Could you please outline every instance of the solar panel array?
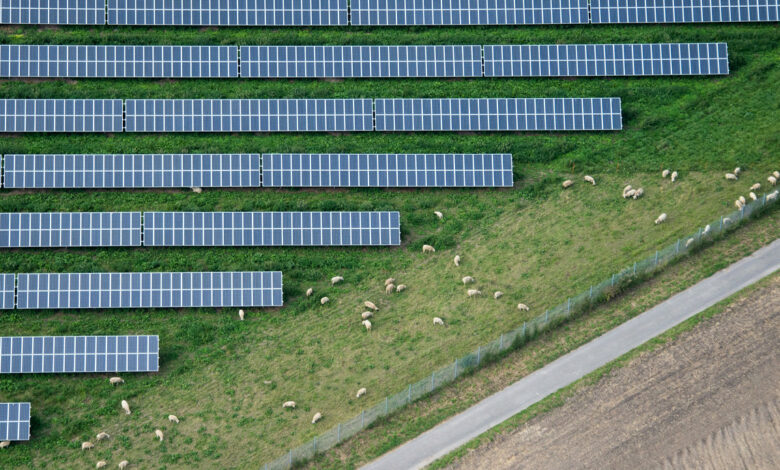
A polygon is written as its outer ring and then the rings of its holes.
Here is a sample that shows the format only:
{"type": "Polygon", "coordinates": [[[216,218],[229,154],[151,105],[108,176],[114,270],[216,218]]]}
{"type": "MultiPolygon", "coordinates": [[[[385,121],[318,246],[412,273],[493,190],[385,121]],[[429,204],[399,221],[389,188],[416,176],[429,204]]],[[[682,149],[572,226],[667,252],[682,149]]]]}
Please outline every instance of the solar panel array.
{"type": "Polygon", "coordinates": [[[372,246],[400,244],[400,217],[398,212],[146,212],[144,216],[144,246],[372,246]]]}
{"type": "Polygon", "coordinates": [[[492,98],[488,99],[376,99],[376,131],[547,131],[560,130],[618,130],[622,128],[620,98],[519,98],[515,99],[492,98]]]}
{"type": "Polygon", "coordinates": [[[141,212],[80,212],[69,213],[53,212],[51,213],[0,213],[0,248],[80,247],[100,247],[141,246],[141,212]]]}
{"type": "Polygon", "coordinates": [[[0,77],[63,77],[74,78],[85,77],[108,78],[231,78],[238,77],[238,48],[234,46],[89,46],[1,45],[0,50],[0,77]]]}
{"type": "Polygon", "coordinates": [[[588,24],[588,0],[351,0],[351,25],[485,25],[576,24],[588,24]]]}
{"type": "Polygon", "coordinates": [[[123,132],[123,109],[122,100],[80,99],[0,99],[0,132],[123,132]]]}
{"type": "Polygon", "coordinates": [[[278,307],[282,305],[282,272],[137,272],[133,273],[46,273],[18,274],[17,285],[17,309],[165,308],[206,307],[278,307]]]}
{"type": "Polygon", "coordinates": [[[485,77],[549,77],[572,76],[631,76],[654,75],[717,75],[729,73],[727,47],[726,43],[675,43],[671,44],[593,44],[571,45],[508,45],[484,46],[485,77]]]}
{"type": "Polygon", "coordinates": [[[193,0],[108,0],[108,25],[181,25],[204,26],[307,26],[348,25],[347,0],[193,0]]]}
{"type": "Polygon", "coordinates": [[[0,442],[5,441],[25,441],[30,439],[30,415],[31,408],[30,403],[0,403],[0,442]]]}
{"type": "Polygon", "coordinates": [[[372,99],[203,99],[199,100],[126,100],[126,132],[310,132],[333,131],[373,131],[372,99]]]}
{"type": "Polygon", "coordinates": [[[119,372],[157,372],[159,368],[159,336],[134,335],[132,336],[44,336],[22,337],[0,337],[0,374],[57,373],[96,373],[119,372]]]}
{"type": "Polygon", "coordinates": [[[263,154],[263,186],[268,187],[509,187],[513,186],[512,158],[511,154],[263,154]]]}
{"type": "Polygon", "coordinates": [[[754,22],[777,21],[780,17],[780,2],[776,0],[590,0],[591,22],[595,24],[602,23],[683,23],[706,22],[754,22]]]}
{"type": "Polygon", "coordinates": [[[193,187],[260,187],[261,156],[257,154],[49,154],[17,154],[4,156],[4,187],[9,188],[170,188],[193,187]]]}
{"type": "Polygon", "coordinates": [[[15,305],[15,275],[11,273],[2,273],[0,276],[0,310],[14,309],[15,305]]]}
{"type": "Polygon", "coordinates": [[[420,77],[482,77],[481,46],[241,46],[241,76],[252,78],[337,78],[420,77]]]}
{"type": "Polygon", "coordinates": [[[82,25],[105,25],[105,0],[1,0],[0,5],[0,24],[59,24],[82,25]]]}

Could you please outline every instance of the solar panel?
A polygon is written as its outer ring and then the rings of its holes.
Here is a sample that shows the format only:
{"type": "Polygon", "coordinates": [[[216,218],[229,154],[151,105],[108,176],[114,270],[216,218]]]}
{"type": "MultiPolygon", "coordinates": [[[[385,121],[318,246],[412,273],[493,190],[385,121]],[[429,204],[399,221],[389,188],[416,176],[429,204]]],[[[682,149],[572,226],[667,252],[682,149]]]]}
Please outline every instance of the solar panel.
{"type": "Polygon", "coordinates": [[[210,26],[307,26],[348,25],[347,0],[243,0],[239,2],[222,0],[108,0],[108,25],[177,25],[210,26]]]}
{"type": "Polygon", "coordinates": [[[509,187],[513,186],[512,156],[508,154],[263,154],[263,187],[509,187]]]}
{"type": "Polygon", "coordinates": [[[620,98],[492,98],[488,99],[376,99],[376,131],[541,131],[564,130],[618,130],[622,127],[620,98]]]}
{"type": "Polygon", "coordinates": [[[333,131],[369,131],[373,129],[372,99],[203,99],[199,100],[126,100],[126,132],[310,132],[333,131]]]}
{"type": "Polygon", "coordinates": [[[400,245],[400,217],[398,212],[145,212],[144,216],[145,246],[365,246],[400,245]]]}
{"type": "Polygon", "coordinates": [[[282,305],[282,272],[137,272],[133,273],[68,273],[50,274],[46,273],[18,274],[17,291],[17,309],[163,308],[210,307],[277,307],[282,305]]]}
{"type": "Polygon", "coordinates": [[[44,336],[22,337],[0,337],[0,374],[60,373],[152,372],[157,372],[159,368],[159,336],[143,335],[131,336],[44,336]]]}
{"type": "Polygon", "coordinates": [[[0,403],[0,441],[25,441],[30,439],[30,412],[31,408],[30,403],[0,403]]]}
{"type": "Polygon", "coordinates": [[[0,99],[0,132],[122,132],[123,128],[122,118],[123,114],[122,100],[74,99],[0,99]]]}
{"type": "Polygon", "coordinates": [[[485,77],[550,77],[573,76],[636,76],[659,75],[716,75],[729,73],[727,47],[726,43],[668,43],[664,44],[592,44],[570,45],[503,45],[485,46],[484,51],[485,77]]]}
{"type": "Polygon", "coordinates": [[[588,0],[351,0],[351,25],[508,25],[533,24],[588,24],[588,0]]]}
{"type": "Polygon", "coordinates": [[[256,187],[261,186],[261,156],[257,154],[70,154],[66,155],[14,154],[4,156],[4,188],[133,188],[256,187]]]}
{"type": "Polygon", "coordinates": [[[669,23],[722,22],[754,22],[777,21],[780,17],[780,2],[776,0],[591,0],[591,23],[669,23]]]}
{"type": "Polygon", "coordinates": [[[44,24],[99,25],[105,24],[105,0],[0,0],[0,24],[44,24]]]}
{"type": "Polygon", "coordinates": [[[15,274],[3,273],[0,276],[0,310],[5,310],[14,309],[15,305],[15,274]]]}
{"type": "Polygon", "coordinates": [[[54,212],[52,213],[0,213],[0,248],[78,247],[102,247],[141,246],[141,212],[108,212],[62,213],[54,212]]]}
{"type": "Polygon", "coordinates": [[[238,77],[238,48],[234,46],[121,46],[3,45],[0,48],[0,77],[52,77],[141,78],[227,78],[238,77]]]}
{"type": "Polygon", "coordinates": [[[241,76],[252,78],[354,78],[423,77],[482,77],[481,46],[241,46],[241,76]]]}

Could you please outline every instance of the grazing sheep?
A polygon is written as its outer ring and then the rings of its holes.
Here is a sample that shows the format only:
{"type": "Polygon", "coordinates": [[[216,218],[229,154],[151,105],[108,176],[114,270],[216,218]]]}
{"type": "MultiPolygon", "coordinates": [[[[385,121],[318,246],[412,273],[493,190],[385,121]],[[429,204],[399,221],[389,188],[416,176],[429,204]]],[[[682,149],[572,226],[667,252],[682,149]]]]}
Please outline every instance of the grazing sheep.
{"type": "Polygon", "coordinates": [[[634,193],[632,197],[635,200],[643,196],[644,192],[643,188],[638,188],[634,193]]]}
{"type": "Polygon", "coordinates": [[[164,437],[163,433],[160,429],[156,429],[155,432],[155,436],[160,439],[158,440],[161,442],[163,441],[164,437]]]}
{"type": "Polygon", "coordinates": [[[759,183],[754,183],[750,188],[751,191],[755,191],[760,189],[761,188],[761,184],[759,183]]]}
{"type": "Polygon", "coordinates": [[[361,315],[362,320],[365,320],[369,318],[373,317],[373,312],[367,311],[365,313],[364,311],[361,315]]]}
{"type": "Polygon", "coordinates": [[[632,189],[632,187],[630,184],[626,186],[623,189],[623,194],[624,194],[628,191],[632,189]]]}
{"type": "Polygon", "coordinates": [[[6,448],[10,446],[10,441],[0,441],[0,449],[2,448],[6,448]]]}
{"type": "Polygon", "coordinates": [[[130,463],[126,460],[122,460],[118,465],[119,469],[122,470],[126,468],[129,464],[130,463]]]}
{"type": "Polygon", "coordinates": [[[745,200],[744,196],[739,196],[739,199],[740,201],[743,205],[746,204],[746,198],[745,200]]]}
{"type": "Polygon", "coordinates": [[[440,318],[438,317],[434,317],[433,320],[433,325],[435,326],[437,325],[444,326],[444,321],[440,318]]]}
{"type": "Polygon", "coordinates": [[[439,218],[437,219],[442,219],[443,217],[443,216],[442,212],[438,211],[434,211],[434,214],[439,218]]]}
{"type": "Polygon", "coordinates": [[[773,186],[775,186],[777,183],[777,177],[771,176],[770,175],[767,179],[769,183],[773,186]]]}
{"type": "Polygon", "coordinates": [[[461,257],[458,255],[457,254],[454,258],[454,263],[456,267],[460,265],[461,257]]]}
{"type": "Polygon", "coordinates": [[[671,182],[675,182],[678,176],[678,172],[677,171],[673,171],[671,174],[671,182]]]}
{"type": "Polygon", "coordinates": [[[313,288],[308,288],[306,292],[306,296],[309,297],[313,294],[313,288]]]}
{"type": "Polygon", "coordinates": [[[564,189],[566,189],[572,186],[574,183],[572,180],[568,179],[562,183],[563,190],[564,189]]]}
{"type": "Polygon", "coordinates": [[[368,320],[366,319],[361,322],[368,332],[369,331],[370,331],[372,327],[372,323],[368,320]]]}
{"type": "Polygon", "coordinates": [[[388,295],[394,292],[396,286],[393,284],[388,284],[385,289],[386,294],[388,295]]]}
{"type": "Polygon", "coordinates": [[[736,181],[738,178],[735,174],[731,173],[726,173],[725,175],[725,179],[730,180],[736,181]]]}
{"type": "Polygon", "coordinates": [[[110,438],[110,435],[104,432],[101,432],[96,435],[96,440],[99,441],[110,438]]]}
{"type": "Polygon", "coordinates": [[[323,416],[322,415],[320,412],[316,412],[312,419],[312,424],[314,424],[321,420],[323,416]]]}
{"type": "Polygon", "coordinates": [[[469,289],[467,292],[468,297],[480,296],[482,294],[481,291],[480,291],[476,289],[469,289]]]}
{"type": "Polygon", "coordinates": [[[195,193],[199,194],[202,193],[202,188],[198,187],[192,187],[191,190],[195,193]]]}
{"type": "Polygon", "coordinates": [[[770,201],[776,199],[778,196],[778,192],[777,190],[767,195],[766,196],[766,201],[770,201]]]}
{"type": "Polygon", "coordinates": [[[592,185],[596,185],[595,179],[591,176],[589,175],[585,175],[584,177],[584,181],[591,183],[592,185]]]}
{"type": "Polygon", "coordinates": [[[434,247],[430,245],[424,244],[422,247],[422,252],[425,253],[431,253],[435,252],[435,248],[434,247]]]}
{"type": "Polygon", "coordinates": [[[693,238],[689,238],[686,242],[685,246],[686,246],[687,249],[693,242],[694,244],[695,239],[693,238]]]}
{"type": "Polygon", "coordinates": [[[131,413],[129,405],[127,401],[123,400],[121,402],[121,406],[127,415],[130,415],[131,413]]]}
{"type": "Polygon", "coordinates": [[[522,311],[529,311],[530,309],[527,305],[523,303],[519,303],[517,306],[518,309],[522,311]]]}
{"type": "Polygon", "coordinates": [[[345,279],[341,276],[335,276],[331,278],[331,285],[335,285],[335,284],[340,282],[344,280],[345,279]]]}
{"type": "Polygon", "coordinates": [[[494,295],[494,299],[496,299],[496,300],[503,296],[503,292],[499,291],[495,291],[493,297],[494,295]]]}
{"type": "Polygon", "coordinates": [[[324,297],[322,297],[320,301],[322,306],[323,305],[324,305],[330,301],[330,299],[326,296],[324,297]]]}
{"type": "Polygon", "coordinates": [[[283,403],[283,408],[292,408],[292,409],[296,408],[296,404],[295,401],[288,401],[283,403]]]}
{"type": "Polygon", "coordinates": [[[169,422],[173,422],[174,423],[179,424],[179,420],[177,416],[173,415],[169,415],[168,418],[169,422]]]}
{"type": "Polygon", "coordinates": [[[81,444],[81,450],[89,450],[94,448],[94,444],[88,441],[86,441],[81,444]]]}
{"type": "Polygon", "coordinates": [[[740,200],[736,200],[735,203],[735,207],[736,205],[737,209],[741,209],[745,206],[744,205],[740,200]]]}
{"type": "Polygon", "coordinates": [[[470,276],[466,276],[462,278],[462,281],[464,285],[466,284],[475,282],[474,278],[470,276]]]}
{"type": "Polygon", "coordinates": [[[626,198],[631,198],[635,195],[637,191],[635,189],[631,189],[624,193],[623,197],[626,198]]]}
{"type": "Polygon", "coordinates": [[[401,292],[405,290],[406,290],[407,286],[405,284],[401,284],[396,287],[396,292],[401,292]]]}
{"type": "Polygon", "coordinates": [[[737,176],[739,176],[741,172],[741,168],[739,167],[737,167],[735,168],[733,173],[737,176]]]}
{"type": "Polygon", "coordinates": [[[749,193],[749,197],[754,201],[757,200],[757,195],[753,192],[752,191],[749,193]]]}
{"type": "Polygon", "coordinates": [[[668,169],[664,169],[662,172],[662,178],[667,178],[669,175],[670,174],[670,170],[668,169]]]}
{"type": "Polygon", "coordinates": [[[656,226],[657,225],[662,223],[666,221],[667,219],[667,214],[665,213],[661,213],[655,221],[656,226]]]}
{"type": "Polygon", "coordinates": [[[710,232],[711,228],[709,224],[707,224],[704,229],[702,235],[706,235],[710,232]]]}
{"type": "Polygon", "coordinates": [[[109,380],[110,384],[115,385],[124,383],[124,381],[122,378],[118,377],[111,377],[109,380]]]}
{"type": "Polygon", "coordinates": [[[240,309],[238,312],[239,319],[242,321],[245,319],[245,313],[243,309],[240,309]]]}
{"type": "Polygon", "coordinates": [[[396,282],[395,278],[389,278],[385,280],[384,285],[386,286],[390,284],[394,284],[396,282]]]}
{"type": "Polygon", "coordinates": [[[101,460],[96,463],[96,468],[101,469],[99,468],[104,468],[107,464],[107,462],[101,460]]]}
{"type": "Polygon", "coordinates": [[[365,395],[367,392],[366,388],[361,388],[357,391],[356,398],[359,398],[365,395]]]}
{"type": "Polygon", "coordinates": [[[772,172],[774,173],[772,173],[775,178],[780,179],[780,171],[776,171],[778,170],[774,171],[772,172]]]}
{"type": "Polygon", "coordinates": [[[364,304],[365,307],[371,309],[375,311],[377,311],[379,310],[377,306],[373,303],[369,301],[365,301],[364,304]]]}

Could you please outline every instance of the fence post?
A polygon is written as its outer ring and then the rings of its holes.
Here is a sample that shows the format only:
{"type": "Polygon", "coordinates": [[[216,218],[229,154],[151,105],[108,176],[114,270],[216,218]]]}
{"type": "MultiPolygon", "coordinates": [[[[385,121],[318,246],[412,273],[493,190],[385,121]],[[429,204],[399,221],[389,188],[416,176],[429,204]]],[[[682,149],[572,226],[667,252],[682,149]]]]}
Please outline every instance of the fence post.
{"type": "Polygon", "coordinates": [[[545,315],[545,322],[546,324],[549,318],[549,310],[546,310],[545,315]]]}
{"type": "Polygon", "coordinates": [[[592,301],[593,288],[592,284],[590,287],[589,294],[589,299],[591,299],[592,301]]]}
{"type": "Polygon", "coordinates": [[[289,454],[289,467],[292,467],[292,449],[290,449],[289,454]]]}
{"type": "Polygon", "coordinates": [[[315,436],[313,441],[314,451],[315,455],[317,452],[317,436],[315,436]]]}
{"type": "Polygon", "coordinates": [[[719,231],[722,231],[723,227],[723,217],[721,214],[720,221],[720,226],[719,231]]]}
{"type": "Polygon", "coordinates": [[[680,253],[679,252],[679,248],[680,240],[679,237],[676,243],[676,254],[680,253]]]}
{"type": "Polygon", "coordinates": [[[337,442],[340,442],[340,433],[341,423],[338,424],[337,433],[337,442]]]}
{"type": "Polygon", "coordinates": [[[523,337],[523,340],[525,340],[526,324],[526,322],[524,322],[523,325],[522,333],[523,337]]]}
{"type": "Polygon", "coordinates": [[[480,364],[481,358],[481,346],[478,346],[477,364],[478,365],[480,364]]]}
{"type": "Polygon", "coordinates": [[[611,286],[614,286],[615,275],[613,272],[611,279],[611,286]]]}
{"type": "Polygon", "coordinates": [[[434,383],[435,371],[431,376],[431,393],[434,389],[434,383]]]}
{"type": "Polygon", "coordinates": [[[499,350],[502,351],[503,349],[503,332],[500,336],[499,345],[499,350]]]}
{"type": "Polygon", "coordinates": [[[411,401],[411,383],[408,387],[408,391],[407,402],[410,403],[411,401]]]}
{"type": "Polygon", "coordinates": [[[741,221],[744,217],[744,206],[740,208],[740,219],[741,221]]]}
{"type": "Polygon", "coordinates": [[[567,314],[570,313],[571,299],[572,298],[568,298],[567,301],[567,314]]]}
{"type": "Polygon", "coordinates": [[[658,256],[659,254],[658,249],[655,254],[655,263],[656,267],[658,263],[658,256]]]}
{"type": "Polygon", "coordinates": [[[364,422],[365,410],[363,410],[361,414],[361,429],[364,428],[364,422]]]}
{"type": "Polygon", "coordinates": [[[458,374],[458,359],[456,358],[454,362],[454,377],[457,378],[458,374]]]}
{"type": "Polygon", "coordinates": [[[637,262],[635,261],[633,268],[633,274],[636,275],[636,270],[637,262]]]}

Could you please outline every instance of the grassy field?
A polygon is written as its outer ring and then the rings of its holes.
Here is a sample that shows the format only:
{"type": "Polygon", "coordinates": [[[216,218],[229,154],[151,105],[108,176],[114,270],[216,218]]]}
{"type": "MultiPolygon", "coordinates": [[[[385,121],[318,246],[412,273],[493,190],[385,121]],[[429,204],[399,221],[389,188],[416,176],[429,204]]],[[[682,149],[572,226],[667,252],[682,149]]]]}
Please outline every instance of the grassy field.
{"type": "Polygon", "coordinates": [[[0,98],[494,97],[617,96],[623,98],[624,130],[616,133],[394,134],[297,135],[293,134],[93,135],[10,135],[0,141],[0,153],[281,152],[511,152],[514,156],[516,187],[511,190],[347,190],[331,191],[209,190],[197,195],[186,191],[92,191],[0,192],[0,211],[159,210],[401,210],[403,246],[383,249],[197,249],[13,250],[0,259],[0,272],[50,272],[174,270],[283,270],[286,307],[278,310],[250,311],[246,322],[236,322],[235,310],[192,310],[44,312],[8,312],[0,314],[2,334],[160,334],[162,371],[155,375],[125,377],[127,384],[114,390],[103,376],[41,376],[0,378],[0,401],[33,401],[33,441],[12,447],[0,460],[3,468],[67,468],[126,458],[140,467],[250,468],[274,457],[468,351],[595,282],[733,208],[733,200],[780,165],[776,148],[780,148],[780,29],[775,25],[539,28],[261,29],[1,28],[0,42],[35,44],[435,44],[728,41],[732,75],[724,77],[592,79],[348,80],[337,83],[311,80],[279,81],[219,80],[33,80],[0,82],[0,98]],[[380,306],[370,335],[359,324],[362,300],[372,300],[380,306]],[[115,437],[88,453],[79,451],[79,444],[103,430],[115,437]],[[459,278],[473,275],[485,297],[468,300],[459,278]],[[405,293],[385,297],[382,280],[391,276],[410,287],[405,293]],[[628,183],[646,188],[645,198],[627,203],[619,192],[628,183]],[[740,164],[746,172],[738,183],[725,182],[722,174],[740,164]],[[664,167],[680,170],[681,180],[673,185],[658,176],[664,167]],[[120,413],[119,400],[127,399],[135,411],[129,418],[120,413]],[[436,246],[437,254],[425,257],[419,252],[423,242],[436,246]],[[669,213],[669,223],[655,227],[651,221],[661,212],[669,213]],[[164,418],[171,412],[183,419],[179,426],[170,427],[164,418]],[[586,171],[600,182],[595,188],[580,181],[586,171]],[[433,329],[432,316],[443,317],[450,327],[433,329]],[[559,183],[570,176],[578,183],[563,193],[559,183]],[[331,289],[326,279],[342,274],[346,281],[331,289]],[[365,400],[355,400],[354,391],[363,386],[370,390],[365,400]],[[297,400],[297,411],[282,411],[282,401],[297,400]],[[166,430],[166,443],[154,441],[154,428],[166,430]],[[513,307],[519,300],[532,306],[524,315],[513,307]],[[309,423],[316,410],[326,415],[318,426],[309,423]],[[496,289],[507,293],[498,303],[489,296],[496,289]],[[464,258],[460,270],[450,262],[456,253],[464,258]],[[325,308],[318,304],[321,294],[333,299],[325,308]],[[444,211],[444,221],[438,221],[431,211],[444,211]],[[312,285],[315,298],[301,296],[312,285]]]}

